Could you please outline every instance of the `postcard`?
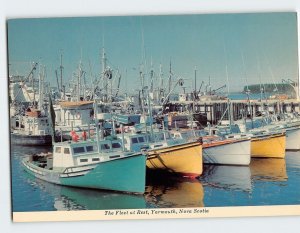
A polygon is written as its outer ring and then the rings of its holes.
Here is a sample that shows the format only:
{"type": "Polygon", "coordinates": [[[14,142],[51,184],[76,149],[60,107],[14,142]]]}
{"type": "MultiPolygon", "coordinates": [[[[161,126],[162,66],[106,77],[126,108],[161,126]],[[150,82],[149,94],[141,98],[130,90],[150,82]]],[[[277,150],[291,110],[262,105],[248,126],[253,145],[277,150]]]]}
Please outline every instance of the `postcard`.
{"type": "Polygon", "coordinates": [[[297,15],[294,11],[271,13],[205,14],[142,16],[116,16],[49,18],[16,18],[7,20],[9,108],[12,214],[14,222],[181,218],[239,217],[252,216],[283,216],[300,214],[300,112],[298,58],[297,15]]]}

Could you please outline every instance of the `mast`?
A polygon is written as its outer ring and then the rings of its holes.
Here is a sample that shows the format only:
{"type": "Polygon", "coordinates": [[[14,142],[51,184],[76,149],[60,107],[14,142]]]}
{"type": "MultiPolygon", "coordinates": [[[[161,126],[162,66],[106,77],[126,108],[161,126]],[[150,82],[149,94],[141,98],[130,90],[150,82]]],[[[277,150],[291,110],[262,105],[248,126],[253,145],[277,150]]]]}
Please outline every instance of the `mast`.
{"type": "MultiPolygon", "coordinates": [[[[250,92],[248,82],[246,70],[245,66],[245,62],[243,52],[241,52],[242,59],[244,72],[245,79],[246,85],[246,91],[248,106],[248,111],[246,112],[249,112],[251,121],[251,126],[252,130],[254,128],[253,119],[253,113],[251,104],[250,99],[250,92]]],[[[245,120],[246,122],[246,118],[245,116],[245,120]]]]}
{"type": "Polygon", "coordinates": [[[80,59],[79,68],[78,74],[77,85],[77,101],[80,101],[81,83],[81,76],[82,72],[81,61],[80,59]]]}
{"type": "Polygon", "coordinates": [[[58,73],[56,69],[55,72],[57,84],[58,91],[62,90],[61,89],[59,84],[58,73]]]}
{"type": "Polygon", "coordinates": [[[105,88],[105,91],[104,102],[107,102],[108,90],[108,84],[107,86],[108,82],[106,78],[105,80],[106,63],[106,60],[107,62],[104,46],[102,49],[102,74],[103,84],[105,88]]]}
{"type": "Polygon", "coordinates": [[[42,77],[41,70],[41,65],[39,65],[39,100],[38,107],[40,110],[42,105],[42,101],[41,94],[42,96],[41,91],[41,85],[42,79],[41,75],[42,77]]]}
{"type": "Polygon", "coordinates": [[[141,82],[142,88],[141,92],[141,96],[140,98],[142,111],[143,115],[145,115],[144,106],[144,76],[142,71],[140,68],[140,73],[139,71],[141,82]]]}
{"type": "Polygon", "coordinates": [[[100,153],[100,147],[99,140],[100,142],[99,133],[99,121],[97,117],[97,112],[98,108],[97,103],[95,98],[94,103],[94,115],[96,130],[97,143],[98,153],[100,153]]]}
{"type": "Polygon", "coordinates": [[[162,66],[160,63],[160,67],[159,78],[160,79],[159,86],[159,91],[158,96],[159,94],[158,100],[160,104],[162,97],[164,97],[164,82],[163,77],[162,66]]]}
{"type": "Polygon", "coordinates": [[[168,86],[169,84],[168,91],[170,94],[172,83],[172,70],[171,65],[171,61],[170,59],[169,72],[169,82],[168,86]]]}
{"type": "MultiPolygon", "coordinates": [[[[230,129],[230,131],[232,131],[233,117],[233,111],[229,97],[229,90],[230,92],[229,86],[229,82],[228,69],[227,62],[225,68],[226,68],[225,72],[226,70],[226,77],[228,85],[227,86],[227,98],[228,104],[227,102],[228,106],[228,114],[230,129]]],[[[210,79],[209,77],[209,81],[210,83],[210,79]]]]}
{"type": "Polygon", "coordinates": [[[64,100],[64,95],[63,80],[63,68],[64,68],[62,64],[63,55],[61,53],[60,60],[60,92],[63,93],[63,98],[64,100]]]}
{"type": "MultiPolygon", "coordinates": [[[[150,91],[146,90],[147,92],[148,106],[148,110],[150,121],[150,127],[151,141],[153,137],[153,120],[152,111],[149,92],[150,91]]],[[[146,130],[147,128],[147,120],[146,122],[146,130]]]]}
{"type": "Polygon", "coordinates": [[[197,81],[196,83],[197,75],[197,68],[195,65],[194,76],[194,99],[198,98],[196,97],[197,93],[197,90],[196,92],[197,88],[197,81]]]}
{"type": "Polygon", "coordinates": [[[35,90],[34,86],[35,88],[34,81],[34,73],[32,73],[32,83],[33,97],[33,106],[36,107],[36,102],[35,104],[36,101],[35,90]]]}
{"type": "MultiPolygon", "coordinates": [[[[15,96],[15,98],[12,102],[11,105],[15,104],[16,100],[18,96],[21,92],[22,91],[24,86],[27,81],[27,79],[29,83],[30,81],[31,74],[32,76],[34,71],[35,71],[38,64],[39,63],[34,62],[33,66],[30,72],[26,78],[22,81],[21,88],[20,88],[15,96]]],[[[31,100],[31,99],[27,92],[26,92],[30,100],[31,100]]]]}
{"type": "Polygon", "coordinates": [[[150,92],[153,93],[153,83],[154,79],[153,81],[154,73],[152,60],[151,58],[151,63],[150,78],[150,92]]]}

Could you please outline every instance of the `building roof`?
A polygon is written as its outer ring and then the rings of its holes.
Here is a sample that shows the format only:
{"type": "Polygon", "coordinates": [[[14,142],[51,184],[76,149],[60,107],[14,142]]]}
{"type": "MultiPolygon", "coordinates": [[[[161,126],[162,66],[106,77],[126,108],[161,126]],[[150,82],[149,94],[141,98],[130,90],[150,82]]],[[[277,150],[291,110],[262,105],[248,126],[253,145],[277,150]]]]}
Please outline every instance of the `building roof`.
{"type": "Polygon", "coordinates": [[[81,107],[87,105],[93,104],[93,101],[63,101],[58,103],[60,104],[62,108],[72,108],[81,107]]]}

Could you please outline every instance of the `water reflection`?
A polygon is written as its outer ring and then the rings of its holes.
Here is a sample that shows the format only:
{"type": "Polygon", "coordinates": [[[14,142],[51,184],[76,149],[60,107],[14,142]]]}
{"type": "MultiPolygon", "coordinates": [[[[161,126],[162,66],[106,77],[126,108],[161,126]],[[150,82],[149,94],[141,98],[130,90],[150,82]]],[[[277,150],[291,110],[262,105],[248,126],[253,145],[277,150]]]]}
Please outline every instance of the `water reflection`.
{"type": "Polygon", "coordinates": [[[252,158],[250,164],[251,176],[253,180],[268,181],[285,181],[289,178],[288,177],[286,169],[286,163],[285,159],[265,158],[267,159],[252,158]]]}
{"type": "Polygon", "coordinates": [[[229,190],[236,190],[250,192],[252,187],[251,184],[251,175],[250,168],[247,166],[223,166],[205,165],[204,167],[204,171],[200,179],[204,184],[204,181],[206,185],[211,187],[224,189],[229,190]]]}
{"type": "Polygon", "coordinates": [[[300,165],[300,155],[299,151],[289,151],[291,152],[286,152],[286,162],[288,167],[294,170],[297,170],[299,173],[300,165]]]}
{"type": "Polygon", "coordinates": [[[147,175],[147,184],[146,188],[145,197],[148,203],[150,203],[150,207],[168,208],[169,207],[203,207],[204,205],[203,200],[204,196],[204,192],[203,187],[200,181],[196,179],[188,179],[180,177],[169,176],[165,174],[163,175],[159,175],[151,173],[147,175]]]}

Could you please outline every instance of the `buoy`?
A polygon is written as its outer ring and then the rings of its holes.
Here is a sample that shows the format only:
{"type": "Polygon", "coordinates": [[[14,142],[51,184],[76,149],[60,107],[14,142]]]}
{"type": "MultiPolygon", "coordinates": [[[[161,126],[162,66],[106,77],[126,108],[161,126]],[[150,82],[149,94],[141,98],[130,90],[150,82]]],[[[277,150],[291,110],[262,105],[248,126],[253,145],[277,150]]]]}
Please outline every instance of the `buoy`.
{"type": "Polygon", "coordinates": [[[87,138],[87,134],[84,130],[82,133],[82,137],[85,142],[87,138]]]}
{"type": "Polygon", "coordinates": [[[72,140],[75,142],[78,142],[79,138],[79,137],[75,132],[72,136],[72,140]]]}
{"type": "Polygon", "coordinates": [[[70,130],[70,135],[72,136],[77,133],[73,130],[71,132],[70,130]]]}

